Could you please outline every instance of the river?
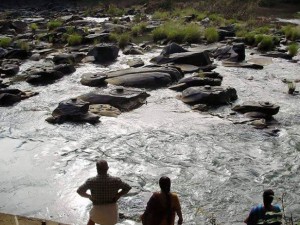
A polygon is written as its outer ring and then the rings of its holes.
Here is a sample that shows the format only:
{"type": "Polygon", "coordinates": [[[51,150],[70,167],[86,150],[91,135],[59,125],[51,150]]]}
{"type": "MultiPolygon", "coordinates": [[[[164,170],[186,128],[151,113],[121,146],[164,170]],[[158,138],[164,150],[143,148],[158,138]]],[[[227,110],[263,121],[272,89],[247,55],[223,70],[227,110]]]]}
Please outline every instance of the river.
{"type": "MultiPolygon", "coordinates": [[[[223,85],[229,85],[236,88],[239,98],[235,104],[250,100],[272,102],[281,106],[280,111],[275,117],[279,124],[280,131],[277,137],[269,135],[266,130],[258,130],[246,124],[233,124],[230,120],[205,113],[196,112],[176,98],[177,93],[167,89],[148,91],[151,95],[147,100],[147,104],[131,112],[121,114],[118,118],[101,117],[101,123],[96,125],[67,123],[59,125],[48,124],[45,120],[60,101],[86,93],[94,89],[80,84],[80,78],[83,72],[103,72],[127,67],[126,60],[132,56],[124,56],[121,52],[118,61],[108,67],[90,64],[82,64],[78,66],[76,72],[50,85],[33,87],[24,82],[11,86],[23,90],[28,89],[38,91],[39,95],[28,99],[8,108],[0,107],[0,144],[1,148],[0,169],[0,211],[3,212],[56,220],[78,225],[85,224],[91,205],[89,201],[77,195],[76,190],[87,178],[96,174],[95,160],[102,158],[108,161],[110,174],[118,176],[130,183],[133,188],[128,196],[120,200],[120,212],[132,219],[137,218],[143,211],[152,191],[158,191],[158,180],[161,175],[168,175],[172,180],[172,190],[178,193],[181,201],[185,224],[192,225],[207,223],[212,213],[219,224],[242,224],[251,207],[262,202],[262,191],[267,188],[273,188],[276,196],[275,202],[280,203],[279,197],[286,191],[285,206],[289,216],[292,212],[295,219],[300,219],[300,155],[300,111],[299,95],[292,96],[287,94],[287,85],[282,82],[282,78],[299,79],[300,71],[299,64],[280,59],[273,59],[273,63],[260,70],[222,67],[220,63],[216,70],[224,76],[223,85]]],[[[229,106],[223,106],[214,112],[227,116],[231,111],[229,106]]],[[[155,50],[142,56],[146,63],[161,50],[155,50]]],[[[34,63],[27,61],[21,68],[22,71],[34,63]]]]}

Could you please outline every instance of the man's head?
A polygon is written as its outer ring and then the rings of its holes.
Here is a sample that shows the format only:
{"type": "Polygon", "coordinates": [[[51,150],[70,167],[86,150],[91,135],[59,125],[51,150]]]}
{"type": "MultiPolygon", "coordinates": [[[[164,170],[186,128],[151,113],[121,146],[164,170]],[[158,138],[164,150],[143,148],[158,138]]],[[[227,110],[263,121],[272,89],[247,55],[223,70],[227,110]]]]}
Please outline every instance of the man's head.
{"type": "Polygon", "coordinates": [[[265,206],[271,205],[272,202],[274,198],[274,191],[270,189],[266,190],[265,190],[263,194],[263,201],[265,206]]]}
{"type": "Polygon", "coordinates": [[[97,172],[98,174],[102,174],[104,173],[106,174],[108,170],[109,166],[108,168],[108,164],[107,161],[103,160],[99,160],[99,162],[98,160],[96,164],[97,172]]]}

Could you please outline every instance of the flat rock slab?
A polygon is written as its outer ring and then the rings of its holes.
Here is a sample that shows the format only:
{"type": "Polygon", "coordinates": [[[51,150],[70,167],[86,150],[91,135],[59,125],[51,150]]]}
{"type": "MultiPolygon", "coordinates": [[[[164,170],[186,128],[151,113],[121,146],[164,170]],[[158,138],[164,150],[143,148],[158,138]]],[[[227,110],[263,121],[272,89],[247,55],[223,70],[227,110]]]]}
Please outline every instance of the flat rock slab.
{"type": "Polygon", "coordinates": [[[81,78],[81,84],[88,86],[94,87],[98,87],[106,85],[105,81],[107,77],[107,75],[102,73],[85,73],[87,74],[83,74],[81,78]]]}
{"type": "Polygon", "coordinates": [[[179,98],[184,102],[192,105],[196,104],[217,105],[221,105],[228,104],[233,101],[237,99],[237,95],[235,89],[231,87],[209,86],[206,86],[202,87],[191,87],[184,90],[179,98]]]}
{"type": "Polygon", "coordinates": [[[153,89],[168,86],[172,83],[178,81],[183,75],[180,71],[175,68],[169,67],[163,67],[157,66],[159,67],[153,67],[133,68],[111,72],[107,74],[108,78],[106,80],[107,83],[115,85],[128,87],[147,88],[153,89]]]}
{"type": "Polygon", "coordinates": [[[237,105],[232,108],[233,111],[236,111],[242,113],[257,112],[269,115],[271,116],[276,114],[279,112],[280,106],[273,104],[269,102],[262,102],[248,101],[250,102],[246,102],[241,105],[237,105]]]}
{"type": "Polygon", "coordinates": [[[89,106],[89,111],[94,114],[101,116],[114,117],[116,117],[121,114],[121,111],[117,108],[107,104],[94,104],[89,106]]]}
{"type": "Polygon", "coordinates": [[[92,105],[93,104],[107,104],[117,108],[121,111],[129,111],[139,107],[144,104],[146,98],[150,96],[149,94],[143,91],[139,90],[124,88],[116,88],[118,89],[109,90],[105,90],[101,92],[93,92],[79,96],[78,99],[80,99],[92,105]]]}
{"type": "Polygon", "coordinates": [[[236,62],[222,61],[222,65],[226,67],[235,67],[242,68],[257,69],[263,69],[264,67],[263,65],[251,63],[244,62],[240,62],[242,63],[236,62]]]}

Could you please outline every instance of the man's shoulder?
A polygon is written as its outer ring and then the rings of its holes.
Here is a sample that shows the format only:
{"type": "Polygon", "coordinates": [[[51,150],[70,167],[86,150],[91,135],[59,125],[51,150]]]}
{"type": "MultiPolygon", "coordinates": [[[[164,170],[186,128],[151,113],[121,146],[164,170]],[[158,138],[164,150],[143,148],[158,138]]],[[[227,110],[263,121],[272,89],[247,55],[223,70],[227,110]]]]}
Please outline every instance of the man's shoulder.
{"type": "Polygon", "coordinates": [[[119,182],[122,180],[118,177],[112,176],[111,175],[107,175],[107,178],[112,181],[116,181],[119,182]]]}
{"type": "Polygon", "coordinates": [[[253,207],[251,210],[252,213],[261,213],[264,209],[263,205],[261,204],[258,205],[253,207]]]}
{"type": "Polygon", "coordinates": [[[93,177],[88,178],[86,182],[94,182],[100,179],[99,178],[98,176],[95,176],[93,177]]]}

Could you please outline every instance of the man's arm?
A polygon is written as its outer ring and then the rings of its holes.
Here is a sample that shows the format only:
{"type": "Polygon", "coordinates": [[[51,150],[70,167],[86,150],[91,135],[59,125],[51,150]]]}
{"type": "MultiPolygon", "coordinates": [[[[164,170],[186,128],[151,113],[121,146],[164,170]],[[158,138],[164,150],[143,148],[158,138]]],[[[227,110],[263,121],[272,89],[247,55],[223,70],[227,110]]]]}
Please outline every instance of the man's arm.
{"type": "Polygon", "coordinates": [[[87,193],[88,188],[89,190],[89,186],[86,181],[84,184],[80,186],[77,190],[77,193],[82,197],[91,199],[91,195],[87,193]]]}
{"type": "Polygon", "coordinates": [[[126,194],[131,190],[131,186],[124,182],[120,180],[121,184],[120,182],[120,187],[121,191],[117,193],[114,199],[114,201],[118,201],[118,199],[122,196],[126,194]]]}

